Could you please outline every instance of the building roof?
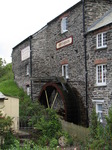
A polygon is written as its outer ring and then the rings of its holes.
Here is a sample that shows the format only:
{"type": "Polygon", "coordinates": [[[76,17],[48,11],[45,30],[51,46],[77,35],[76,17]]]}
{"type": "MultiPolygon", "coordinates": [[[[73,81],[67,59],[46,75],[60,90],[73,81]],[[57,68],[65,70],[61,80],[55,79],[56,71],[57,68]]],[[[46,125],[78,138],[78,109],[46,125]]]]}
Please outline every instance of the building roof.
{"type": "Polygon", "coordinates": [[[4,94],[0,92],[0,100],[5,100],[6,99],[5,95],[2,95],[4,94]]]}
{"type": "Polygon", "coordinates": [[[103,16],[92,25],[88,28],[87,33],[95,30],[110,24],[112,23],[112,9],[109,10],[111,11],[109,11],[103,16]]]}

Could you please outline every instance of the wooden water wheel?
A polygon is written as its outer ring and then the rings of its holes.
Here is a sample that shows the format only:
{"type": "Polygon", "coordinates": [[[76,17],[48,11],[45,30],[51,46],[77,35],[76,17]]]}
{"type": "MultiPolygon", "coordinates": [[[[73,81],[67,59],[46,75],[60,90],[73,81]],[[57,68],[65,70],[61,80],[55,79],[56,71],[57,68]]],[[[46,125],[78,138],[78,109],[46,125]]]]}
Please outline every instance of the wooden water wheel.
{"type": "Polygon", "coordinates": [[[61,86],[56,84],[57,83],[46,83],[43,87],[40,93],[39,97],[40,103],[46,107],[47,109],[47,107],[52,109],[56,110],[57,113],[66,120],[67,116],[66,117],[67,109],[66,102],[64,94],[64,91],[63,91],[61,86]]]}
{"type": "Polygon", "coordinates": [[[46,83],[42,88],[40,92],[39,99],[40,103],[46,107],[46,108],[50,108],[56,110],[57,114],[59,114],[61,117],[62,118],[67,121],[72,122],[78,123],[77,122],[77,117],[75,112],[77,112],[73,110],[75,109],[75,110],[77,109],[76,106],[74,108],[74,97],[73,99],[72,95],[70,91],[70,88],[68,88],[68,84],[67,86],[66,84],[64,89],[63,86],[61,84],[53,82],[49,82],[51,83],[46,83]],[[75,121],[74,119],[75,117],[75,121]]]}

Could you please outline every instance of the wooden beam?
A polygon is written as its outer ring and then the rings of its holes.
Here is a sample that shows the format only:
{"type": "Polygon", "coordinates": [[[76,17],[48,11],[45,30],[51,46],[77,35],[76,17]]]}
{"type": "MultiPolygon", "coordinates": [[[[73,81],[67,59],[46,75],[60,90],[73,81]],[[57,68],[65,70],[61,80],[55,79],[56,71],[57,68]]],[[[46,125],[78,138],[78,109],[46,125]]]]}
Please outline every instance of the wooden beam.
{"type": "Polygon", "coordinates": [[[50,108],[48,98],[47,91],[45,90],[46,99],[48,108],[50,108]]]}
{"type": "Polygon", "coordinates": [[[53,101],[51,108],[52,109],[56,100],[57,96],[58,96],[58,92],[57,91],[53,101]]]}

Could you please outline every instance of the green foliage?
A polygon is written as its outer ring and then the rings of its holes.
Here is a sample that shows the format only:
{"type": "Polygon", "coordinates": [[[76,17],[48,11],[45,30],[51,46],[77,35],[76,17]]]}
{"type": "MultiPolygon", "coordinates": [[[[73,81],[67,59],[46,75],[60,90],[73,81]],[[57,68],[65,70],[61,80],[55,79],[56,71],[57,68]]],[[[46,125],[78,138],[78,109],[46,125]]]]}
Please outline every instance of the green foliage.
{"type": "Polygon", "coordinates": [[[4,94],[8,96],[19,97],[22,90],[23,89],[18,88],[17,84],[13,81],[15,80],[8,80],[0,82],[0,91],[4,94]]]}
{"type": "Polygon", "coordinates": [[[5,73],[4,60],[3,62],[2,58],[0,58],[0,77],[2,77],[5,73]]]}
{"type": "Polygon", "coordinates": [[[50,148],[52,148],[57,147],[58,143],[58,140],[54,138],[53,137],[50,141],[50,145],[49,143],[50,148]]]}
{"type": "Polygon", "coordinates": [[[108,143],[109,147],[111,147],[112,149],[112,106],[109,110],[109,113],[107,117],[106,118],[107,124],[105,128],[106,132],[106,136],[107,134],[106,139],[106,140],[108,143]]]}
{"type": "Polygon", "coordinates": [[[38,101],[34,101],[34,103],[30,98],[30,97],[26,95],[27,94],[23,92],[22,94],[21,92],[20,99],[20,117],[25,116],[26,117],[27,116],[31,117],[29,121],[29,123],[34,124],[36,124],[34,123],[38,121],[37,120],[41,117],[44,112],[45,111],[43,106],[39,104],[39,102],[38,101]]]}
{"type": "Polygon", "coordinates": [[[99,122],[97,120],[99,119],[95,116],[98,116],[94,113],[96,112],[93,110],[91,118],[92,119],[94,120],[91,120],[90,133],[89,139],[88,142],[89,142],[88,144],[88,148],[90,148],[92,150],[100,150],[104,149],[107,150],[111,150],[112,146],[112,107],[109,111],[109,115],[110,116],[106,117],[107,123],[105,127],[99,122]]]}
{"type": "Polygon", "coordinates": [[[12,76],[14,76],[12,70],[12,64],[10,63],[6,65],[5,64],[4,66],[2,61],[0,61],[0,65],[1,63],[0,68],[0,91],[4,94],[8,96],[19,97],[19,93],[21,92],[21,88],[20,90],[17,85],[14,81],[14,77],[12,76]]]}
{"type": "Polygon", "coordinates": [[[0,114],[0,134],[3,135],[3,133],[7,131],[11,128],[12,122],[12,117],[11,119],[8,115],[7,117],[2,115],[1,111],[0,114]]]}
{"type": "Polygon", "coordinates": [[[13,124],[12,118],[11,118],[8,116],[3,116],[1,112],[0,113],[0,136],[1,138],[0,145],[2,148],[7,147],[8,147],[9,144],[13,142],[12,138],[13,136],[11,128],[12,122],[13,124]]]}
{"type": "Polygon", "coordinates": [[[10,130],[4,134],[4,142],[2,146],[0,147],[3,149],[9,149],[12,144],[14,144],[15,137],[12,130],[10,130]]]}
{"type": "MultiPolygon", "coordinates": [[[[22,122],[24,128],[24,124],[28,127],[34,127],[35,123],[39,121],[38,120],[43,116],[41,115],[44,115],[45,110],[43,106],[39,104],[39,103],[38,101],[34,101],[34,103],[30,98],[30,97],[25,94],[27,93],[21,92],[20,97],[20,103],[19,107],[20,105],[19,111],[20,109],[19,114],[21,123],[22,122]]],[[[33,133],[33,137],[34,135],[36,139],[38,137],[38,133],[40,132],[36,131],[33,133]]]]}
{"type": "Polygon", "coordinates": [[[97,129],[98,122],[98,118],[96,113],[95,108],[92,110],[91,116],[91,120],[90,129],[90,134],[93,139],[96,137],[97,129]]]}
{"type": "Polygon", "coordinates": [[[55,112],[54,110],[50,109],[46,109],[46,114],[41,117],[39,122],[37,122],[37,124],[35,126],[36,128],[41,130],[43,135],[45,135],[50,138],[55,137],[58,130],[61,130],[61,123],[59,121],[58,117],[55,112]]]}
{"type": "Polygon", "coordinates": [[[58,142],[56,142],[61,136],[65,136],[67,139],[67,145],[72,145],[73,143],[73,141],[71,137],[66,133],[62,131],[62,126],[60,121],[59,120],[58,116],[54,110],[52,109],[46,109],[37,101],[32,102],[30,98],[24,93],[21,93],[20,100],[20,116],[22,120],[28,123],[28,125],[33,127],[33,132],[31,132],[33,138],[36,143],[41,146],[51,145],[52,147],[58,145],[58,142]]]}
{"type": "Polygon", "coordinates": [[[63,136],[65,137],[67,141],[66,142],[68,143],[65,143],[69,146],[73,145],[73,140],[71,136],[66,132],[63,132],[63,136]]]}
{"type": "Polygon", "coordinates": [[[7,65],[2,67],[2,72],[1,70],[2,73],[0,77],[0,82],[8,80],[10,80],[14,79],[14,75],[12,71],[12,64],[11,63],[7,64],[7,65]]]}
{"type": "Polygon", "coordinates": [[[14,140],[14,144],[12,144],[9,150],[48,150],[48,148],[46,147],[42,148],[44,147],[37,146],[33,141],[27,141],[23,143],[23,146],[21,146],[19,141],[18,140],[14,140]]]}
{"type": "Polygon", "coordinates": [[[5,95],[10,96],[18,97],[19,93],[19,89],[15,82],[14,81],[14,76],[12,70],[12,63],[6,64],[6,62],[1,59],[3,58],[0,58],[0,91],[5,94],[5,95]]]}
{"type": "Polygon", "coordinates": [[[112,106],[109,110],[108,118],[107,116],[106,118],[106,122],[107,120],[108,127],[111,133],[112,133],[112,106]]]}
{"type": "Polygon", "coordinates": [[[13,79],[12,65],[12,63],[6,64],[6,62],[4,59],[3,61],[1,57],[0,59],[0,82],[5,80],[12,79],[13,79]]]}
{"type": "Polygon", "coordinates": [[[5,65],[6,63],[6,61],[1,58],[0,59],[0,67],[5,65]]]}
{"type": "Polygon", "coordinates": [[[41,135],[39,141],[38,141],[40,145],[48,145],[53,138],[53,141],[55,141],[59,138],[57,134],[57,132],[62,131],[62,127],[57,115],[55,111],[51,109],[46,109],[46,112],[45,113],[35,125],[35,129],[36,129],[41,131],[41,135]]]}

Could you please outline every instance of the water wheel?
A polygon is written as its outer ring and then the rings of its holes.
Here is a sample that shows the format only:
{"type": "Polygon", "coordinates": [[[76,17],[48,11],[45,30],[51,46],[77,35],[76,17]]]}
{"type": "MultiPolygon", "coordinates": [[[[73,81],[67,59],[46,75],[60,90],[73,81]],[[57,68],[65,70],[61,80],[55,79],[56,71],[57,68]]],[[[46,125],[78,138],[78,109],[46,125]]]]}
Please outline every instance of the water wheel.
{"type": "Polygon", "coordinates": [[[73,122],[77,123],[77,119],[76,114],[74,110],[75,109],[76,111],[76,108],[74,106],[74,97],[73,99],[72,95],[70,91],[70,87],[69,89],[67,84],[66,86],[65,84],[66,90],[63,88],[61,84],[56,84],[58,83],[49,82],[51,83],[46,83],[42,88],[40,92],[39,99],[40,103],[46,107],[46,108],[50,108],[56,110],[57,114],[59,114],[61,117],[62,118],[67,121],[72,122],[73,122]],[[74,119],[75,117],[75,121],[74,119]]]}
{"type": "Polygon", "coordinates": [[[48,83],[44,85],[40,93],[39,98],[40,103],[46,107],[46,108],[50,108],[56,110],[57,113],[66,120],[67,116],[66,117],[67,112],[66,99],[65,101],[64,91],[63,91],[61,86],[54,83],[48,83]]]}

